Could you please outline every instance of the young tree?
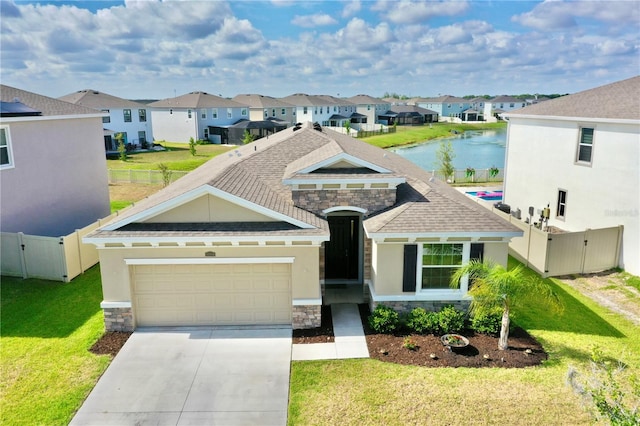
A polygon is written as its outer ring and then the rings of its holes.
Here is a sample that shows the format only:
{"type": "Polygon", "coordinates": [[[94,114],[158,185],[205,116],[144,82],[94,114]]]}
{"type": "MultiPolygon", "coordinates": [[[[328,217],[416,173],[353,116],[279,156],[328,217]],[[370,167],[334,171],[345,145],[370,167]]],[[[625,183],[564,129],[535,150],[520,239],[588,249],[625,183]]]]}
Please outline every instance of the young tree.
{"type": "Polygon", "coordinates": [[[171,183],[172,171],[170,171],[167,165],[163,163],[159,163],[161,164],[158,164],[158,167],[161,172],[163,184],[163,188],[167,186],[171,183]]]}
{"type": "Polygon", "coordinates": [[[348,120],[346,121],[344,121],[343,126],[345,128],[347,136],[348,135],[350,135],[350,127],[351,129],[350,121],[348,120]]]}
{"type": "Polygon", "coordinates": [[[451,288],[458,288],[462,278],[468,275],[469,283],[469,294],[473,297],[470,308],[471,315],[488,313],[497,307],[501,308],[503,312],[498,346],[498,350],[506,350],[508,346],[508,340],[510,321],[510,309],[533,295],[542,295],[541,300],[555,307],[560,307],[560,303],[557,297],[550,287],[541,280],[525,274],[523,267],[520,265],[510,270],[490,260],[479,261],[472,259],[469,263],[456,270],[451,279],[451,288]]]}
{"type": "Polygon", "coordinates": [[[119,159],[122,161],[126,161],[127,159],[127,152],[126,147],[124,142],[124,138],[122,133],[115,133],[115,138],[117,142],[117,147],[119,155],[119,159]]]}
{"type": "Polygon", "coordinates": [[[196,155],[196,143],[193,137],[191,137],[189,141],[189,150],[191,155],[194,156],[196,155]]]}
{"type": "Polygon", "coordinates": [[[248,131],[250,130],[245,130],[243,136],[243,144],[248,144],[254,141],[254,135],[253,135],[248,131]]]}
{"type": "Polygon", "coordinates": [[[445,181],[449,182],[453,182],[453,175],[455,171],[452,162],[455,157],[451,141],[442,141],[438,150],[436,154],[438,170],[442,173],[445,181]]]}

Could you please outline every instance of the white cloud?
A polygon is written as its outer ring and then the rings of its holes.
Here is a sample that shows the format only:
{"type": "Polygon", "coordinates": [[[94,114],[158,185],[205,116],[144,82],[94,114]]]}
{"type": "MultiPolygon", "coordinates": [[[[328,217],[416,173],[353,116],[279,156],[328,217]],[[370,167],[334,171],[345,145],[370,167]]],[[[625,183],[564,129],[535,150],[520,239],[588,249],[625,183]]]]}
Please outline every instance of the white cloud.
{"type": "Polygon", "coordinates": [[[294,25],[306,28],[312,28],[322,26],[334,25],[338,23],[336,20],[329,15],[325,14],[317,13],[319,14],[307,15],[296,15],[291,21],[294,25]]]}
{"type": "Polygon", "coordinates": [[[396,24],[406,24],[423,23],[434,17],[445,16],[454,16],[459,15],[467,11],[469,6],[466,1],[414,1],[402,0],[398,2],[390,2],[381,0],[371,8],[372,10],[381,12],[382,17],[396,24]]]}
{"type": "Polygon", "coordinates": [[[347,0],[341,14],[342,18],[349,18],[360,12],[361,8],[362,8],[361,1],[359,0],[347,0]]]}
{"type": "Polygon", "coordinates": [[[535,6],[531,11],[512,17],[512,21],[539,30],[560,30],[577,26],[577,19],[594,20],[616,25],[629,25],[636,26],[640,19],[640,8],[635,0],[590,1],[564,1],[548,0],[535,6]]]}

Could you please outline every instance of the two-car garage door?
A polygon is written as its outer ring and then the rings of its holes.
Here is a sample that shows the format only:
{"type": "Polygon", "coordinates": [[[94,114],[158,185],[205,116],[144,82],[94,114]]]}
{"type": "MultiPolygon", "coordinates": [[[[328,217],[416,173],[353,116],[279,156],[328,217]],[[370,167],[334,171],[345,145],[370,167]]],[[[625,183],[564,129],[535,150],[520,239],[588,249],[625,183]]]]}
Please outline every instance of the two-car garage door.
{"type": "Polygon", "coordinates": [[[238,325],[269,324],[291,324],[291,264],[285,263],[187,264],[138,264],[130,265],[132,277],[132,291],[134,314],[137,326],[238,325]]]}

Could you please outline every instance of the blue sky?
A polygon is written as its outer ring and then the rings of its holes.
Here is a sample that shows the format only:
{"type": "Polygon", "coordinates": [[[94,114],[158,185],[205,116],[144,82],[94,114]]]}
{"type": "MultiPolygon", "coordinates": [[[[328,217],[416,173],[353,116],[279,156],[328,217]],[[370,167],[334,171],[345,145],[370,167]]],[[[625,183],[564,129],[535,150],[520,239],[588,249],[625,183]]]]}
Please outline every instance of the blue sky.
{"type": "Polygon", "coordinates": [[[573,93],[640,74],[640,2],[636,0],[472,1],[336,1],[230,1],[46,1],[0,0],[0,79],[2,83],[54,97],[89,88],[127,98],[166,98],[197,90],[232,97],[243,92],[281,97],[297,92],[349,96],[364,93],[380,97],[386,92],[425,97],[442,95],[546,93],[573,93]]]}

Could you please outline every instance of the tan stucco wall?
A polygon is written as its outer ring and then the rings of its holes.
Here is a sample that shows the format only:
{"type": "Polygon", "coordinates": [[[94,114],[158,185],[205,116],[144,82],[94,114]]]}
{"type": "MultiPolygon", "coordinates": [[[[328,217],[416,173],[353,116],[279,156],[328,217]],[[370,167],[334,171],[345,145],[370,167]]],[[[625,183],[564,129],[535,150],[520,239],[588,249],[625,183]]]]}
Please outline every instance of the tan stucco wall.
{"type": "Polygon", "coordinates": [[[216,259],[228,257],[240,258],[259,257],[294,257],[295,259],[292,265],[292,299],[316,299],[321,297],[319,281],[319,247],[295,246],[288,247],[228,247],[168,248],[164,247],[150,248],[125,248],[119,249],[109,248],[99,250],[104,301],[113,302],[126,302],[131,301],[131,280],[128,267],[125,263],[125,259],[142,258],[205,258],[205,252],[212,251],[216,253],[216,259]]]}
{"type": "Polygon", "coordinates": [[[376,244],[374,241],[372,249],[372,281],[377,295],[391,295],[402,294],[403,263],[404,261],[404,244],[376,244]]]}
{"type": "Polygon", "coordinates": [[[150,223],[179,223],[202,222],[268,222],[276,220],[215,196],[211,195],[205,195],[190,202],[154,217],[146,221],[150,223]]]}
{"type": "Polygon", "coordinates": [[[506,268],[508,263],[508,243],[488,243],[484,242],[484,259],[490,259],[506,268]]]}

